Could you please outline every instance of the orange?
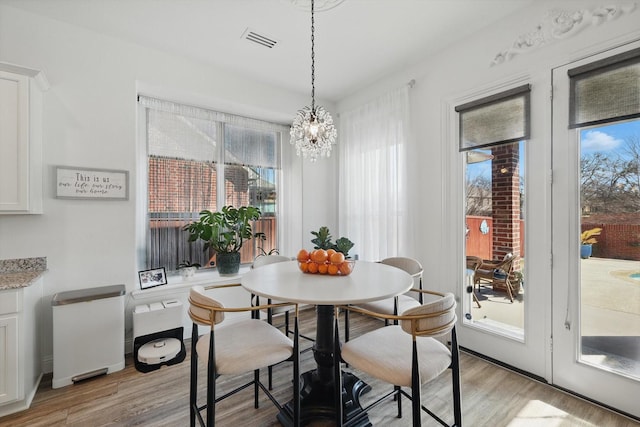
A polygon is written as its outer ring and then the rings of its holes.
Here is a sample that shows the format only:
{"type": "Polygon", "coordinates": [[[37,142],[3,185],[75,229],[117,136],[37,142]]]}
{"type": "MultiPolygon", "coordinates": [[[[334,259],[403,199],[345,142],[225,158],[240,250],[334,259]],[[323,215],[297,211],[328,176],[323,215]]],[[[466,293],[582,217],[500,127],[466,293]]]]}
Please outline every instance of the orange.
{"type": "Polygon", "coordinates": [[[339,266],[339,270],[342,275],[346,275],[350,274],[351,270],[351,267],[349,263],[348,262],[344,262],[339,266]]]}
{"type": "Polygon", "coordinates": [[[337,275],[339,270],[339,266],[334,264],[329,264],[328,267],[328,274],[331,275],[337,275]]]}
{"type": "Polygon", "coordinates": [[[318,272],[318,264],[314,262],[309,262],[308,265],[308,272],[314,274],[318,272]]]}
{"type": "Polygon", "coordinates": [[[297,259],[300,262],[305,262],[309,260],[309,254],[307,250],[303,249],[302,249],[298,252],[297,259]]]}
{"type": "Polygon", "coordinates": [[[303,272],[307,272],[308,270],[308,263],[306,262],[300,262],[299,265],[300,270],[303,272]]]}
{"type": "Polygon", "coordinates": [[[321,264],[319,265],[318,266],[318,273],[323,274],[327,274],[328,270],[328,264],[321,264]]]}
{"type": "Polygon", "coordinates": [[[336,253],[336,250],[332,249],[328,249],[327,252],[328,259],[330,259],[332,255],[336,253]]]}
{"type": "Polygon", "coordinates": [[[319,249],[314,251],[313,251],[310,256],[311,260],[319,264],[324,263],[327,259],[327,252],[323,249],[319,249]]]}
{"type": "Polygon", "coordinates": [[[333,264],[340,264],[344,262],[345,261],[345,257],[343,253],[339,252],[335,252],[330,256],[329,261],[333,264]]]}

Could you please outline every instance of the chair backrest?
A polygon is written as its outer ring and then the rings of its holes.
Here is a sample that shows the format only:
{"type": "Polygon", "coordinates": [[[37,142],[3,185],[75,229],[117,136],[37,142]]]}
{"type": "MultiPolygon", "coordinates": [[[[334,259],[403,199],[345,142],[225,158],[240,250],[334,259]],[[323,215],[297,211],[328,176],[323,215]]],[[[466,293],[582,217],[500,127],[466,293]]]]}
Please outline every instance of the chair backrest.
{"type": "Polygon", "coordinates": [[[380,263],[396,267],[402,269],[413,277],[420,277],[423,272],[423,268],[421,264],[416,260],[412,258],[404,257],[389,257],[391,258],[386,258],[380,261],[380,263]]]}
{"type": "Polygon", "coordinates": [[[273,263],[289,261],[292,259],[282,255],[267,255],[265,256],[259,256],[254,259],[253,263],[251,268],[256,268],[273,263]]]}
{"type": "Polygon", "coordinates": [[[512,256],[514,255],[510,253],[506,255],[505,254],[505,258],[497,268],[498,269],[503,271],[509,276],[513,269],[516,261],[518,257],[516,256],[512,256]]]}
{"type": "Polygon", "coordinates": [[[412,320],[402,320],[401,325],[402,329],[406,332],[418,336],[424,336],[435,337],[444,335],[451,331],[455,325],[457,319],[455,311],[456,307],[455,296],[451,293],[446,293],[436,300],[425,303],[420,306],[406,310],[402,315],[405,316],[420,316],[416,319],[412,320]]]}
{"type": "Polygon", "coordinates": [[[224,306],[218,301],[206,295],[203,286],[194,286],[190,289],[189,298],[189,315],[193,322],[203,325],[212,325],[212,318],[215,324],[221,323],[224,319],[224,312],[220,311],[214,311],[215,308],[224,308],[224,306]]]}
{"type": "Polygon", "coordinates": [[[482,259],[480,257],[474,256],[467,256],[466,259],[466,264],[467,268],[472,270],[474,271],[478,269],[482,263],[482,259]]]}

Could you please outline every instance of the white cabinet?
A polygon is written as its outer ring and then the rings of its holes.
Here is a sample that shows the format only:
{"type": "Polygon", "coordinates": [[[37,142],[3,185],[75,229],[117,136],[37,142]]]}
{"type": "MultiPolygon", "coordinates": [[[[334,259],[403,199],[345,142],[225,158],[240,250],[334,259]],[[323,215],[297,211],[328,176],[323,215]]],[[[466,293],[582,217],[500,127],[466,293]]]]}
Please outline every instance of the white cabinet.
{"type": "Polygon", "coordinates": [[[18,321],[17,314],[12,314],[8,315],[0,315],[0,404],[14,401],[18,399],[18,379],[16,367],[18,362],[18,351],[17,328],[18,321]]]}
{"type": "Polygon", "coordinates": [[[48,84],[42,72],[10,64],[0,62],[0,214],[17,214],[42,213],[43,186],[42,168],[42,92],[48,89],[48,84]]]}
{"type": "Polygon", "coordinates": [[[23,288],[4,290],[0,290],[0,417],[29,408],[42,376],[40,342],[40,318],[42,309],[43,279],[39,278],[29,286],[23,288]]]}

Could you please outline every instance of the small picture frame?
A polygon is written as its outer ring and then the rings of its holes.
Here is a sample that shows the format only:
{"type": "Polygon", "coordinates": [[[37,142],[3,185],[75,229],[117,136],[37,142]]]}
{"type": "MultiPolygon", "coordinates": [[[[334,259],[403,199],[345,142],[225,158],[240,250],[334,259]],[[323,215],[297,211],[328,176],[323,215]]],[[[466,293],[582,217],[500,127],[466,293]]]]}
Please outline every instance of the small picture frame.
{"type": "Polygon", "coordinates": [[[142,290],[158,286],[164,285],[168,284],[165,269],[165,267],[141,271],[138,272],[139,278],[140,287],[142,290]]]}

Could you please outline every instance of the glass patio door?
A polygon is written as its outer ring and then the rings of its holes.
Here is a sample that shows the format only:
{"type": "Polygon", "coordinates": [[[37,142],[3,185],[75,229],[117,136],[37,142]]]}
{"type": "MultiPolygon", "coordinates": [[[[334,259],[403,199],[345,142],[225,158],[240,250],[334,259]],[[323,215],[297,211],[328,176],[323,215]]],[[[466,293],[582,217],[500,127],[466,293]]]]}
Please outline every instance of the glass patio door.
{"type": "Polygon", "coordinates": [[[550,294],[549,237],[550,211],[544,208],[549,206],[548,173],[550,162],[550,145],[542,130],[530,126],[528,112],[545,102],[544,94],[537,87],[548,86],[548,77],[540,76],[520,80],[492,89],[479,99],[477,93],[457,101],[455,108],[459,115],[459,151],[456,156],[462,167],[460,175],[465,181],[458,183],[464,191],[460,209],[461,215],[458,227],[463,231],[461,252],[467,268],[462,275],[463,290],[461,327],[458,331],[459,342],[465,348],[545,379],[550,378],[548,341],[550,334],[550,314],[548,301],[550,294]],[[481,261],[479,269],[473,272],[473,259],[481,261]]]}
{"type": "Polygon", "coordinates": [[[553,70],[553,131],[552,242],[553,256],[552,279],[553,323],[552,360],[554,384],[640,418],[640,291],[640,203],[640,119],[637,114],[640,109],[640,50],[639,42],[553,70]]]}

